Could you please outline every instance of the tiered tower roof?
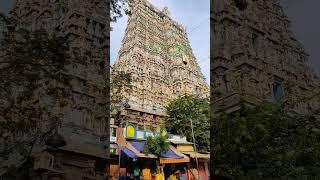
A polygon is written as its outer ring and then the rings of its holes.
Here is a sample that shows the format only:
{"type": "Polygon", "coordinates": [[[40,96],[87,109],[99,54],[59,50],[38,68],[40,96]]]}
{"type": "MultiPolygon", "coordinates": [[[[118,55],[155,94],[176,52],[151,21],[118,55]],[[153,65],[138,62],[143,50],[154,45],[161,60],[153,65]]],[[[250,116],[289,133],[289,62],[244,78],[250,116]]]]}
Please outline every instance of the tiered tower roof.
{"type": "Polygon", "coordinates": [[[134,0],[129,2],[130,8],[130,14],[128,19],[128,23],[118,56],[114,66],[114,69],[132,73],[133,81],[133,90],[127,95],[129,102],[132,106],[137,106],[143,109],[152,109],[158,111],[163,111],[165,106],[174,98],[180,95],[193,93],[197,93],[204,96],[208,96],[208,86],[197,62],[193,54],[187,35],[186,30],[183,26],[172,19],[169,11],[166,7],[161,10],[154,6],[148,0],[134,0]]]}

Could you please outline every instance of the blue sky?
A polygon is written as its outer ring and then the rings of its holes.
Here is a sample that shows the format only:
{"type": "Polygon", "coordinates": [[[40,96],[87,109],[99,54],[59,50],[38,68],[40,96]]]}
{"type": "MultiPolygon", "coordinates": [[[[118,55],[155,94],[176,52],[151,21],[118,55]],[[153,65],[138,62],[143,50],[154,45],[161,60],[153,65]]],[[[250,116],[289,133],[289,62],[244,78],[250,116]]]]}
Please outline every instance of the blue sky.
{"type": "MultiPolygon", "coordinates": [[[[187,28],[187,34],[194,54],[197,59],[197,61],[201,68],[202,72],[206,79],[209,85],[210,79],[210,0],[197,0],[199,1],[191,0],[149,0],[151,3],[161,9],[166,6],[168,7],[172,18],[187,28]]],[[[114,64],[123,38],[127,22],[127,16],[124,16],[115,23],[111,23],[111,26],[114,30],[110,32],[111,38],[110,44],[111,48],[110,50],[111,64],[114,64]]]]}

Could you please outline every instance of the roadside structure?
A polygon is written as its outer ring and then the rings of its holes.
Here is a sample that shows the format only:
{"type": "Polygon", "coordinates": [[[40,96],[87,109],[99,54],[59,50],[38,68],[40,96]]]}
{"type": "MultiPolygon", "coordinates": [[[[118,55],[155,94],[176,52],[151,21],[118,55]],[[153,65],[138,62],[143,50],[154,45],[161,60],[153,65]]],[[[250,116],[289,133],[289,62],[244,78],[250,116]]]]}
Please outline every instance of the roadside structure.
{"type": "Polygon", "coordinates": [[[144,177],[143,170],[147,171],[150,177],[154,177],[161,172],[167,179],[170,175],[174,175],[178,176],[183,174],[195,178],[201,177],[204,180],[210,178],[209,167],[209,163],[210,155],[207,153],[203,153],[195,152],[193,148],[193,143],[187,141],[186,137],[182,137],[177,135],[174,135],[167,140],[170,144],[167,152],[160,155],[144,153],[144,148],[147,136],[160,136],[162,133],[155,133],[151,131],[138,130],[135,126],[129,123],[124,128],[120,128],[117,126],[111,125],[110,129],[111,135],[110,137],[112,157],[110,161],[110,170],[109,179],[118,179],[118,176],[122,177],[131,178],[138,176],[144,177]],[[119,154],[121,148],[120,170],[119,174],[119,154]]]}

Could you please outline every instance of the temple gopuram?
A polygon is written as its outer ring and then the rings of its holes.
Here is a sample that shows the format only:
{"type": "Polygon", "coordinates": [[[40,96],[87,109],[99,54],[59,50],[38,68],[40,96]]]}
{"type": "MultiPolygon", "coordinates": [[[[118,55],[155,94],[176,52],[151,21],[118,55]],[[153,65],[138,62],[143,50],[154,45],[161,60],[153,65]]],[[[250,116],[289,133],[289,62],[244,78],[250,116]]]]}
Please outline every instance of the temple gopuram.
{"type": "Polygon", "coordinates": [[[204,96],[209,96],[209,88],[202,73],[190,46],[186,30],[182,25],[175,21],[170,17],[170,13],[167,7],[161,10],[154,6],[147,0],[131,0],[129,4],[130,11],[126,30],[113,70],[126,72],[132,74],[132,83],[133,89],[125,95],[131,108],[127,108],[124,114],[131,114],[131,119],[135,120],[140,129],[158,129],[165,114],[165,106],[172,100],[180,95],[195,93],[204,96]]]}
{"type": "Polygon", "coordinates": [[[221,110],[227,112],[233,112],[239,109],[241,103],[251,106],[257,105],[264,101],[284,104],[287,109],[299,113],[304,114],[313,113],[319,106],[320,83],[319,79],[307,64],[308,60],[308,54],[290,30],[290,23],[282,8],[278,0],[219,0],[214,2],[213,7],[211,11],[212,47],[211,57],[213,62],[211,69],[212,78],[213,82],[211,95],[214,102],[213,110],[221,110]]]}
{"type": "Polygon", "coordinates": [[[61,36],[68,40],[69,46],[69,59],[70,63],[65,66],[61,74],[57,77],[43,77],[35,92],[39,94],[32,100],[39,103],[31,105],[38,108],[42,113],[39,119],[39,128],[48,129],[53,123],[52,116],[59,120],[56,129],[56,133],[44,142],[39,142],[32,150],[31,156],[34,161],[32,169],[32,173],[33,178],[45,179],[60,179],[71,180],[86,179],[99,180],[106,179],[109,141],[100,137],[108,135],[109,129],[105,119],[108,114],[107,108],[106,67],[108,63],[108,48],[109,40],[108,36],[109,26],[106,21],[108,18],[107,6],[106,1],[60,0],[16,0],[11,15],[18,20],[18,27],[26,29],[30,31],[44,30],[50,34],[61,36]],[[60,98],[55,99],[51,96],[52,92],[60,93],[60,98]],[[62,144],[57,148],[52,148],[53,144],[62,144]]]}

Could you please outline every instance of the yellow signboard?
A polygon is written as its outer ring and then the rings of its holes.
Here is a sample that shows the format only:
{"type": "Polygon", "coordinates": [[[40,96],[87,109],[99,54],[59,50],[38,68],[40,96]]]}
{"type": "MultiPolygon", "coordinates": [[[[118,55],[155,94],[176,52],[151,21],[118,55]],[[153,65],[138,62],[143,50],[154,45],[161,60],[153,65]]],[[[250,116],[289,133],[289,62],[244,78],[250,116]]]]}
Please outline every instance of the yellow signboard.
{"type": "Polygon", "coordinates": [[[126,137],[129,138],[136,138],[136,130],[134,126],[132,125],[127,125],[126,128],[126,137]]]}
{"type": "Polygon", "coordinates": [[[193,152],[194,150],[193,146],[191,145],[179,145],[175,148],[178,148],[176,149],[182,152],[193,152]]]}

